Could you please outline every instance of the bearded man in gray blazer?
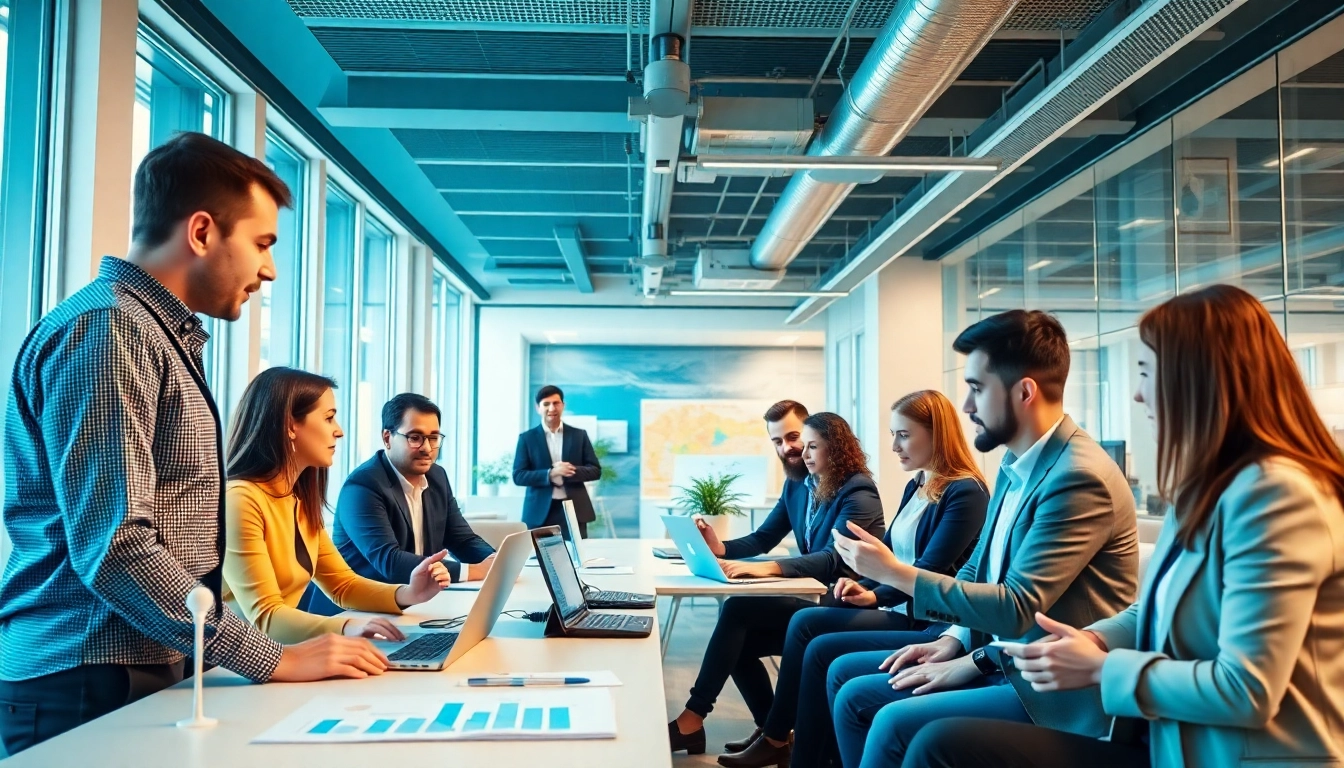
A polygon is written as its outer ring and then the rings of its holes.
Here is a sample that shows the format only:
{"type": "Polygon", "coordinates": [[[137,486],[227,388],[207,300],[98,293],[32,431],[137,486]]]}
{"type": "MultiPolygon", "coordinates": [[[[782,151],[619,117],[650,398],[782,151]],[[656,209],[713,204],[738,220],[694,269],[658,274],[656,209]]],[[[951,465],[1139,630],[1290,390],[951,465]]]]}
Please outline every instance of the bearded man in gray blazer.
{"type": "Polygon", "coordinates": [[[855,571],[913,595],[911,617],[940,623],[926,637],[903,637],[895,653],[857,653],[843,656],[831,665],[829,683],[838,742],[845,765],[900,765],[907,747],[922,725],[946,717],[969,715],[1029,722],[1079,734],[1102,737],[1110,723],[1099,714],[1096,689],[1046,695],[1037,692],[987,644],[994,639],[1029,643],[1045,634],[1034,618],[1037,612],[1073,626],[1082,626],[1126,608],[1136,595],[1139,552],[1133,496],[1122,470],[1063,410],[1063,391],[1070,364],[1066,332],[1057,320],[1044,312],[1016,310],[991,317],[964,330],[953,347],[966,357],[965,379],[970,390],[964,408],[979,429],[975,444],[981,452],[1007,446],[978,546],[956,578],[920,570],[898,561],[881,543],[855,531],[857,540],[840,540],[837,549],[855,571]]]}

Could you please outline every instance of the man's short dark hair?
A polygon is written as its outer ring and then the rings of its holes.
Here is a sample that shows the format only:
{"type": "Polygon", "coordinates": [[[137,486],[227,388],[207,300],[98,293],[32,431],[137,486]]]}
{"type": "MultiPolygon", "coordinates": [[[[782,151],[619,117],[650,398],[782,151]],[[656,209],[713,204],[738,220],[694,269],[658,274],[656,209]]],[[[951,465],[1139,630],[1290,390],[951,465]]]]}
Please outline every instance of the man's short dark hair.
{"type": "Polygon", "coordinates": [[[800,420],[804,420],[808,418],[809,414],[808,410],[802,404],[792,400],[782,400],[771,406],[764,414],[764,420],[768,423],[775,423],[781,421],[790,414],[796,415],[800,420]]]}
{"type": "Polygon", "coordinates": [[[564,403],[564,396],[563,392],[559,387],[552,385],[545,385],[538,390],[535,397],[535,404],[540,404],[543,400],[557,394],[564,403]]]}
{"type": "Polygon", "coordinates": [[[141,246],[154,247],[164,243],[178,224],[198,211],[205,211],[211,215],[226,238],[237,222],[252,210],[252,185],[258,185],[270,195],[279,207],[291,207],[292,195],[285,183],[264,163],[204,134],[191,132],[177,134],[145,156],[135,174],[132,241],[141,246]]]}
{"type": "Polygon", "coordinates": [[[984,352],[988,360],[988,369],[995,374],[1009,387],[1028,376],[1036,381],[1046,402],[1061,403],[1070,367],[1070,352],[1065,329],[1055,317],[1042,311],[1011,310],[982,320],[965,329],[953,342],[953,350],[966,356],[977,350],[984,352]]]}
{"type": "Polygon", "coordinates": [[[396,432],[402,423],[406,411],[412,410],[422,413],[433,414],[442,424],[442,417],[440,409],[430,400],[422,395],[411,393],[403,393],[395,396],[384,405],[381,412],[382,428],[387,431],[396,432]]]}

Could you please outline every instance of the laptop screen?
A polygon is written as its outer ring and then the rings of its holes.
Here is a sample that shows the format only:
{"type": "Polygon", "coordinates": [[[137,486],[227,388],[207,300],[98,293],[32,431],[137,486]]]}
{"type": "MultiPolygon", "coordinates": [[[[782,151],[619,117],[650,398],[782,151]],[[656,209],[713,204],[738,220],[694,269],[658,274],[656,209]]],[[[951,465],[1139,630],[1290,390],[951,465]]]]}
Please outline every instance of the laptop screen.
{"type": "Polygon", "coordinates": [[[538,555],[541,567],[545,569],[549,583],[552,587],[553,597],[563,621],[567,623],[581,612],[587,605],[565,542],[561,536],[540,536],[537,540],[538,555]]]}

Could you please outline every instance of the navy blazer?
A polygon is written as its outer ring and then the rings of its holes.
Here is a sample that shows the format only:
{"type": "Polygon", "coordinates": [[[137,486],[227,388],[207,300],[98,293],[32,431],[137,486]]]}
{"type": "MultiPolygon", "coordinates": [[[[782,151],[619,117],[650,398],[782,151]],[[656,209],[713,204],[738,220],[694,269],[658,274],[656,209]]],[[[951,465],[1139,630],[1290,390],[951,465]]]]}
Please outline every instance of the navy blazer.
{"type": "Polygon", "coordinates": [[[436,463],[427,474],[428,486],[422,494],[426,554],[416,553],[408,506],[401,480],[382,450],[348,475],[340,493],[335,513],[332,538],[344,560],[359,575],[381,582],[399,584],[408,583],[411,571],[429,554],[446,548],[455,560],[444,560],[454,581],[464,580],[464,563],[480,563],[495,550],[474,532],[461,513],[444,469],[436,463]]]}
{"type": "MultiPolygon", "coordinates": [[[[539,425],[519,435],[514,459],[513,480],[515,485],[527,487],[521,520],[531,529],[543,525],[548,515],[554,488],[549,475],[553,464],[543,425],[539,425]]],[[[562,442],[562,460],[575,466],[575,475],[564,479],[564,488],[569,498],[573,501],[577,520],[583,523],[592,522],[596,518],[593,506],[584,483],[597,480],[601,477],[601,469],[591,442],[585,430],[563,423],[562,442]]]]}
{"type": "MultiPolygon", "coordinates": [[[[945,488],[940,499],[925,510],[916,528],[915,537],[916,568],[948,575],[955,575],[968,559],[977,545],[984,522],[989,499],[988,491],[974,478],[964,478],[952,482],[945,488]]],[[[873,591],[879,607],[890,607],[909,602],[912,597],[895,588],[863,577],[859,584],[873,591]]],[[[917,477],[908,483],[894,520],[921,486],[917,477]]],[[[888,548],[892,547],[890,527],[882,539],[888,548]]]]}
{"type": "Polygon", "coordinates": [[[757,530],[749,535],[724,542],[726,559],[740,559],[764,554],[779,544],[787,533],[793,531],[801,555],[778,561],[784,577],[811,577],[828,584],[838,576],[842,562],[835,550],[831,529],[845,530],[846,523],[851,520],[874,536],[883,536],[885,528],[881,504],[876,485],[870,477],[856,473],[839,489],[830,501],[819,504],[811,531],[805,529],[808,497],[809,493],[803,481],[787,479],[776,506],[757,530]]]}

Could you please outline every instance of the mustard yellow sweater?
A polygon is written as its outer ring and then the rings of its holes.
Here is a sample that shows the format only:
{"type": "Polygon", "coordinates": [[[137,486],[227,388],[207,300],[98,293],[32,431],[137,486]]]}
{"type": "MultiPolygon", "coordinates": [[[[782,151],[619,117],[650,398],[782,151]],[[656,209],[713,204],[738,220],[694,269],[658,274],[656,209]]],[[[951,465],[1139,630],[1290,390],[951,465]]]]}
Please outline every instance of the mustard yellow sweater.
{"type": "Polygon", "coordinates": [[[275,498],[252,481],[229,481],[226,496],[226,549],[223,568],[225,600],[259,629],[280,643],[296,643],[327,633],[342,633],[346,618],[318,616],[296,608],[311,580],[340,608],[394,614],[402,613],[394,597],[398,585],[383,584],[359,576],[347,565],[324,528],[312,529],[300,515],[298,529],[315,571],[311,576],[297,560],[295,516],[300,513],[296,497],[275,498]]]}

